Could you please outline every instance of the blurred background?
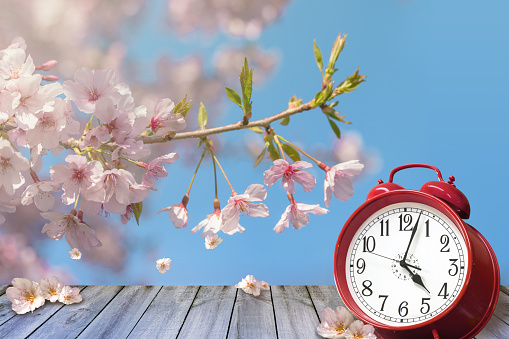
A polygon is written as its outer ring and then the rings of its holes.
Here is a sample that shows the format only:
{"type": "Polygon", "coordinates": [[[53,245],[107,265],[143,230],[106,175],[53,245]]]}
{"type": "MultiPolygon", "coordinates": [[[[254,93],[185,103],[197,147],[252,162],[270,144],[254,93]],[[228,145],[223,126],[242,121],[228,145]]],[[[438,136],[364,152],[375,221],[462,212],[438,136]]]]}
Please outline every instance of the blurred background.
{"type": "MultiPolygon", "coordinates": [[[[36,65],[53,58],[60,62],[53,72],[63,81],[71,78],[79,67],[115,69],[118,80],[130,84],[137,105],[144,104],[151,110],[158,99],[168,97],[177,102],[186,94],[195,103],[188,117],[188,131],[197,128],[196,117],[200,101],[207,106],[210,127],[238,122],[243,112],[227,99],[224,85],[240,91],[238,77],[245,55],[254,71],[253,121],[284,111],[292,94],[308,102],[321,87],[321,76],[314,61],[313,38],[321,49],[326,62],[337,33],[348,33],[346,46],[339,58],[334,79],[339,83],[358,68],[368,79],[355,92],[342,95],[336,108],[353,124],[340,126],[342,137],[338,141],[324,115],[317,110],[295,115],[288,126],[273,124],[274,130],[329,165],[358,158],[366,167],[354,183],[355,195],[346,203],[333,199],[327,216],[311,216],[311,222],[301,230],[287,229],[280,235],[272,231],[289,202],[280,182],[268,189],[266,204],[271,212],[268,218],[241,217],[240,223],[247,231],[230,236],[221,234],[224,242],[213,250],[206,250],[201,234],[188,231],[213,211],[214,188],[211,158],[206,157],[190,193],[188,228],[176,229],[161,208],[180,203],[201,154],[194,140],[156,145],[153,155],[177,151],[181,159],[166,167],[170,175],[158,180],[158,189],[145,200],[139,227],[134,219],[122,226],[117,217],[88,219],[104,246],[85,253],[80,261],[69,259],[67,242],[50,240],[41,230],[45,222],[33,206],[19,206],[0,227],[0,284],[8,284],[13,277],[25,277],[37,280],[55,275],[68,284],[234,285],[249,273],[274,285],[333,285],[333,257],[335,243],[345,221],[365,200],[367,194],[380,178],[387,182],[391,169],[407,163],[427,163],[438,167],[445,178],[454,174],[457,186],[470,200],[472,214],[468,221],[488,239],[500,262],[502,284],[509,284],[508,224],[506,220],[508,151],[507,131],[508,111],[507,95],[509,26],[506,16],[509,4],[501,0],[484,1],[348,0],[307,1],[303,0],[116,0],[106,1],[22,0],[4,1],[0,15],[0,46],[6,47],[14,37],[23,36],[36,65]],[[161,275],[155,267],[156,259],[171,257],[172,269],[161,275]]],[[[252,166],[263,145],[260,135],[244,130],[211,137],[224,168],[239,195],[252,183],[263,183],[263,172],[271,166],[271,159],[264,159],[256,169],[252,166]]],[[[407,188],[418,189],[426,182],[437,179],[432,170],[414,169],[398,173],[394,181],[407,188]]],[[[311,194],[297,188],[296,201],[323,206],[323,172],[315,166],[309,170],[318,180],[311,194]]],[[[231,194],[222,176],[219,180],[219,196],[223,208],[231,194]]],[[[46,159],[40,178],[45,178],[52,161],[46,159]]]]}

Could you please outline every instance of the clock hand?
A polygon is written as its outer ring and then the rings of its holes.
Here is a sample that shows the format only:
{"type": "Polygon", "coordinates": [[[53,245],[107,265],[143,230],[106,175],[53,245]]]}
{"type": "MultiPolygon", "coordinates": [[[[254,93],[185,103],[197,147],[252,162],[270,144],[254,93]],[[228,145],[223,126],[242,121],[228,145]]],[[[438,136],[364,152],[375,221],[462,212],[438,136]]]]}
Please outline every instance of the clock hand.
{"type": "Polygon", "coordinates": [[[430,292],[426,287],[423,282],[422,279],[419,274],[415,274],[409,269],[407,264],[401,261],[400,260],[400,265],[408,271],[413,281],[414,282],[422,287],[430,294],[430,292]]]}
{"type": "Polygon", "coordinates": [[[422,216],[422,210],[421,213],[419,215],[415,225],[414,224],[414,228],[412,230],[411,236],[406,250],[402,260],[401,262],[405,262],[412,242],[417,230],[418,225],[420,218],[421,214],[422,216]]]}
{"type": "MultiPolygon", "coordinates": [[[[378,256],[384,258],[394,261],[396,261],[396,259],[394,259],[381,255],[377,253],[372,252],[368,252],[370,253],[378,256]]],[[[413,268],[417,270],[421,270],[422,269],[418,267],[407,263],[405,263],[407,266],[413,268]]]]}

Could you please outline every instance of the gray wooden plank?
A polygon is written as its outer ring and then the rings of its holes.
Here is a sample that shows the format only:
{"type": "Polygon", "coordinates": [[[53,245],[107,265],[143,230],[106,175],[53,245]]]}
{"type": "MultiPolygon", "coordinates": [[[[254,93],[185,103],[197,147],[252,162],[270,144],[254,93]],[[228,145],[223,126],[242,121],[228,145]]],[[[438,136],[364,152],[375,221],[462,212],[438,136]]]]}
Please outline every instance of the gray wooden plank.
{"type": "Polygon", "coordinates": [[[149,337],[162,339],[163,338],[176,338],[183,323],[195,298],[199,288],[198,286],[164,286],[150,305],[128,337],[131,338],[147,338],[149,337]]]}
{"type": "Polygon", "coordinates": [[[228,339],[247,338],[277,338],[271,294],[269,290],[262,290],[259,296],[255,296],[246,293],[240,289],[238,289],[229,329],[228,339]]]}
{"type": "Polygon", "coordinates": [[[476,336],[476,339],[505,339],[509,338],[509,329],[508,325],[501,320],[497,316],[492,316],[488,323],[485,326],[476,336]]]}
{"type": "Polygon", "coordinates": [[[81,293],[83,300],[81,303],[67,305],[62,308],[36,330],[30,337],[39,339],[46,338],[60,339],[67,338],[74,338],[81,333],[86,326],[92,321],[122,288],[122,286],[89,286],[81,293]]]}
{"type": "Polygon", "coordinates": [[[339,294],[335,285],[327,285],[325,286],[307,286],[308,291],[310,295],[312,301],[317,312],[319,317],[322,311],[326,306],[334,310],[339,306],[346,307],[339,294]]]}
{"type": "Polygon", "coordinates": [[[501,292],[500,292],[498,301],[495,309],[494,314],[496,316],[504,322],[509,325],[509,296],[501,287],[501,292]]]}
{"type": "MultiPolygon", "coordinates": [[[[24,314],[17,314],[13,311],[11,302],[4,295],[0,297],[1,298],[5,297],[9,306],[10,314],[15,314],[11,318],[0,326],[0,338],[4,339],[13,338],[23,338],[28,336],[64,306],[64,304],[57,302],[53,303],[46,301],[44,305],[34,310],[33,312],[24,314]]],[[[81,292],[87,288],[83,286],[78,286],[81,292]]]]}
{"type": "Polygon", "coordinates": [[[125,286],[84,330],[78,337],[81,338],[126,338],[134,327],[161,288],[161,286],[125,286]]]}
{"type": "Polygon", "coordinates": [[[236,288],[233,286],[201,286],[187,316],[180,332],[177,338],[188,338],[192,339],[201,338],[225,338],[228,332],[228,328],[236,294],[236,288]]]}
{"type": "Polygon", "coordinates": [[[12,309],[12,304],[10,300],[8,299],[6,294],[5,293],[1,295],[0,296],[0,326],[16,315],[16,314],[12,309]]]}
{"type": "Polygon", "coordinates": [[[6,290],[9,286],[10,285],[0,285],[0,296],[4,294],[6,290]]]}
{"type": "Polygon", "coordinates": [[[311,338],[321,338],[317,333],[316,328],[319,322],[319,320],[306,286],[272,286],[271,289],[275,315],[278,338],[282,339],[289,338],[293,339],[298,338],[308,339],[311,338]]]}

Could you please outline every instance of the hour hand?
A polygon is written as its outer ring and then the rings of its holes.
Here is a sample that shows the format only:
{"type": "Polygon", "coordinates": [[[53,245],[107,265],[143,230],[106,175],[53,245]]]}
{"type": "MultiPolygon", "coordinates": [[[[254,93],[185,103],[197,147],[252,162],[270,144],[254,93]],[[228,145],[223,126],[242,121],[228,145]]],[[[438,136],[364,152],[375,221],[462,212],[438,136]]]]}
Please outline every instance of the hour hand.
{"type": "Polygon", "coordinates": [[[413,282],[421,286],[422,287],[430,294],[430,292],[426,287],[423,282],[422,279],[419,274],[415,274],[409,269],[408,264],[407,265],[404,261],[400,261],[400,266],[401,266],[406,269],[409,273],[413,282]]]}

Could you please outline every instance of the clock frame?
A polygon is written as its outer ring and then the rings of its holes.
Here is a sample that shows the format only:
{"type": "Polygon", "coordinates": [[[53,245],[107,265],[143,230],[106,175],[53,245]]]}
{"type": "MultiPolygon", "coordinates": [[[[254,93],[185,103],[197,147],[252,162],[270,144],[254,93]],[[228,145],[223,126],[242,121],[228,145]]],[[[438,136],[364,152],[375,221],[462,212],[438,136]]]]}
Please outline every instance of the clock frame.
{"type": "MultiPolygon", "coordinates": [[[[381,183],[373,189],[368,196],[368,200],[354,212],[345,224],[338,238],[334,255],[334,266],[335,282],[342,299],[347,307],[360,319],[374,326],[380,338],[452,338],[465,339],[474,337],[485,325],[489,320],[496,306],[500,287],[500,276],[498,264],[493,250],[485,238],[473,227],[461,219],[469,217],[470,209],[466,198],[456,196],[458,192],[462,195],[454,186],[451,181],[447,183],[443,181],[439,170],[433,166],[421,164],[410,164],[393,169],[388,184],[381,183]],[[405,326],[395,326],[386,324],[374,319],[361,308],[348,287],[347,264],[348,251],[357,231],[368,218],[387,206],[405,202],[416,203],[431,207],[439,211],[452,221],[459,231],[465,242],[467,254],[466,259],[468,263],[464,271],[464,283],[454,301],[442,312],[422,322],[405,326]],[[412,167],[422,167],[434,169],[437,173],[440,181],[425,184],[420,191],[406,189],[392,182],[393,175],[399,170],[412,167]],[[436,186],[440,188],[436,194],[436,186]],[[448,193],[449,185],[452,189],[448,193]],[[466,201],[466,206],[462,201],[466,201]]],[[[392,274],[389,269],[388,274],[392,274]]]]}

